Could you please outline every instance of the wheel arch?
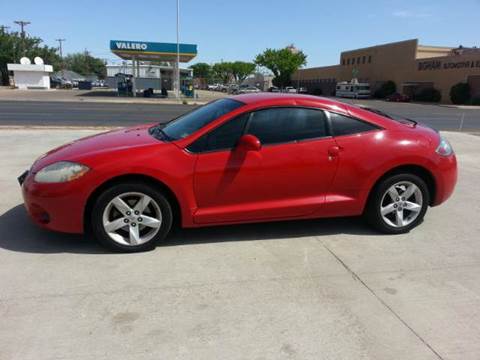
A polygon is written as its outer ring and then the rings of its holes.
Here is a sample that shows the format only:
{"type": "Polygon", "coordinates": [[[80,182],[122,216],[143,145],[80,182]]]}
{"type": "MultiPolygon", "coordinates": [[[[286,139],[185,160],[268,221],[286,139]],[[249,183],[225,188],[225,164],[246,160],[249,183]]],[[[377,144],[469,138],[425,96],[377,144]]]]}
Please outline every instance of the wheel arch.
{"type": "Polygon", "coordinates": [[[401,165],[388,170],[375,181],[368,194],[367,200],[364,206],[364,211],[367,206],[374,191],[381,181],[391,176],[403,173],[413,174],[419,176],[426,183],[429,193],[430,197],[430,201],[429,205],[433,205],[436,195],[436,186],[435,179],[432,173],[426,168],[420,165],[412,164],[407,164],[401,165]]]}
{"type": "Polygon", "coordinates": [[[98,186],[89,196],[85,205],[83,214],[84,224],[84,231],[87,232],[90,230],[90,216],[88,216],[92,210],[96,200],[102,192],[113,185],[131,181],[139,181],[150,185],[158,189],[166,196],[172,207],[173,217],[173,223],[175,227],[182,224],[182,214],[180,204],[174,192],[164,183],[157,179],[147,175],[139,174],[125,174],[123,175],[117,176],[107,180],[98,186]]]}

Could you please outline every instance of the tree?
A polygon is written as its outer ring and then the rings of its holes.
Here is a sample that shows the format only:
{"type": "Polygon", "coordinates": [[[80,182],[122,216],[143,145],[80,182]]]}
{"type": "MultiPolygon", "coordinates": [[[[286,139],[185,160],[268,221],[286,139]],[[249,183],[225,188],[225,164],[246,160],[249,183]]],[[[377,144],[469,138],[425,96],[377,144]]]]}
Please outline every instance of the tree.
{"type": "Polygon", "coordinates": [[[396,91],[396,85],[394,81],[390,80],[383,83],[380,88],[376,91],[375,92],[374,96],[378,98],[385,98],[395,93],[396,91]]]}
{"type": "Polygon", "coordinates": [[[194,78],[209,79],[211,75],[212,71],[212,69],[210,65],[206,63],[196,63],[198,64],[191,65],[190,68],[193,69],[193,76],[194,78]]]}
{"type": "Polygon", "coordinates": [[[256,66],[255,64],[250,62],[236,61],[237,62],[230,63],[231,72],[234,79],[235,79],[236,83],[240,85],[245,79],[255,71],[256,66]]]}
{"type": "Polygon", "coordinates": [[[101,78],[105,78],[106,74],[106,66],[103,60],[92,56],[87,50],[82,53],[76,53],[67,55],[64,59],[65,67],[66,69],[74,71],[82,75],[90,75],[94,74],[101,78]]]}
{"type": "Polygon", "coordinates": [[[470,87],[468,83],[457,83],[451,87],[450,94],[450,98],[453,104],[466,104],[470,101],[471,95],[470,87]]]}
{"type": "Polygon", "coordinates": [[[1,74],[0,83],[7,85],[9,80],[8,77],[7,63],[18,63],[21,57],[24,55],[32,60],[37,56],[41,57],[44,60],[45,64],[50,64],[56,69],[60,67],[61,61],[60,57],[57,53],[57,49],[42,44],[42,39],[35,37],[28,37],[22,38],[20,33],[16,32],[8,33],[4,31],[0,31],[0,72],[1,74]],[[25,49],[23,53],[22,49],[25,49]]]}
{"type": "Polygon", "coordinates": [[[307,56],[301,51],[294,51],[291,46],[281,49],[267,49],[262,53],[257,55],[255,59],[255,63],[268,69],[272,72],[274,76],[273,83],[277,86],[284,87],[290,84],[290,80],[293,73],[306,64],[307,56]]]}
{"type": "Polygon", "coordinates": [[[225,62],[220,62],[222,63],[217,63],[212,66],[212,72],[213,78],[217,81],[221,82],[223,84],[228,84],[231,80],[233,76],[232,73],[231,63],[225,62]]]}

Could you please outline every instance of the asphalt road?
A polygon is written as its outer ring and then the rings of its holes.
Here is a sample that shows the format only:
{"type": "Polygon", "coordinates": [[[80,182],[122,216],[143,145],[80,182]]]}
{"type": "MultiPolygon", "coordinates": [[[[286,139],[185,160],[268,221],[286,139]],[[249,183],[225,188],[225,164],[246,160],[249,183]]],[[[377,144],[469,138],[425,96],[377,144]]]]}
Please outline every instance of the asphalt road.
{"type": "Polygon", "coordinates": [[[143,123],[158,122],[165,122],[186,112],[194,107],[190,105],[177,105],[163,104],[159,105],[141,104],[92,103],[66,102],[0,101],[0,125],[19,126],[88,126],[92,127],[101,126],[126,126],[143,123]]]}
{"type": "MultiPolygon", "coordinates": [[[[161,104],[157,105],[143,104],[86,103],[52,102],[38,102],[0,101],[0,125],[21,126],[127,126],[141,123],[158,122],[165,122],[179,115],[192,109],[192,105],[173,105],[161,104]]],[[[361,101],[343,100],[347,102],[363,103],[381,110],[413,119],[440,130],[480,132],[480,109],[458,109],[435,105],[392,103],[374,100],[365,100],[361,101]]]]}

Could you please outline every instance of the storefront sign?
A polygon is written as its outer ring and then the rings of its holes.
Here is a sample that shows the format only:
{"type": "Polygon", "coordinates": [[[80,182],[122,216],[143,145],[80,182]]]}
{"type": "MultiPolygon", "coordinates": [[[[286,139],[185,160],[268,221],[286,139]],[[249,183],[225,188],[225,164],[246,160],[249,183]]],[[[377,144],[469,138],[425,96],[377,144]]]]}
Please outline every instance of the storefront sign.
{"type": "Polygon", "coordinates": [[[480,60],[471,60],[454,62],[454,61],[430,60],[422,61],[418,63],[418,71],[435,70],[444,70],[455,69],[476,68],[480,68],[480,60]]]}

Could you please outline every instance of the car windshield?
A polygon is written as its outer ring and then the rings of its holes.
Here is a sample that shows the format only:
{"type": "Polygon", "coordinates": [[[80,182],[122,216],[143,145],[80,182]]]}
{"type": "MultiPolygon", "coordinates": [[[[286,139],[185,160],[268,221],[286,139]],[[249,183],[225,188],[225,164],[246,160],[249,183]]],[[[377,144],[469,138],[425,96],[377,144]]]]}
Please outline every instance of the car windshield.
{"type": "Polygon", "coordinates": [[[239,101],[227,98],[223,98],[209,103],[188,113],[181,116],[165,125],[161,130],[165,137],[170,140],[176,140],[184,138],[190,135],[220,117],[246,104],[239,101]]]}
{"type": "Polygon", "coordinates": [[[403,123],[410,123],[417,124],[417,121],[394,114],[384,112],[380,110],[373,108],[363,106],[359,106],[363,109],[379,115],[398,122],[403,123]]]}

